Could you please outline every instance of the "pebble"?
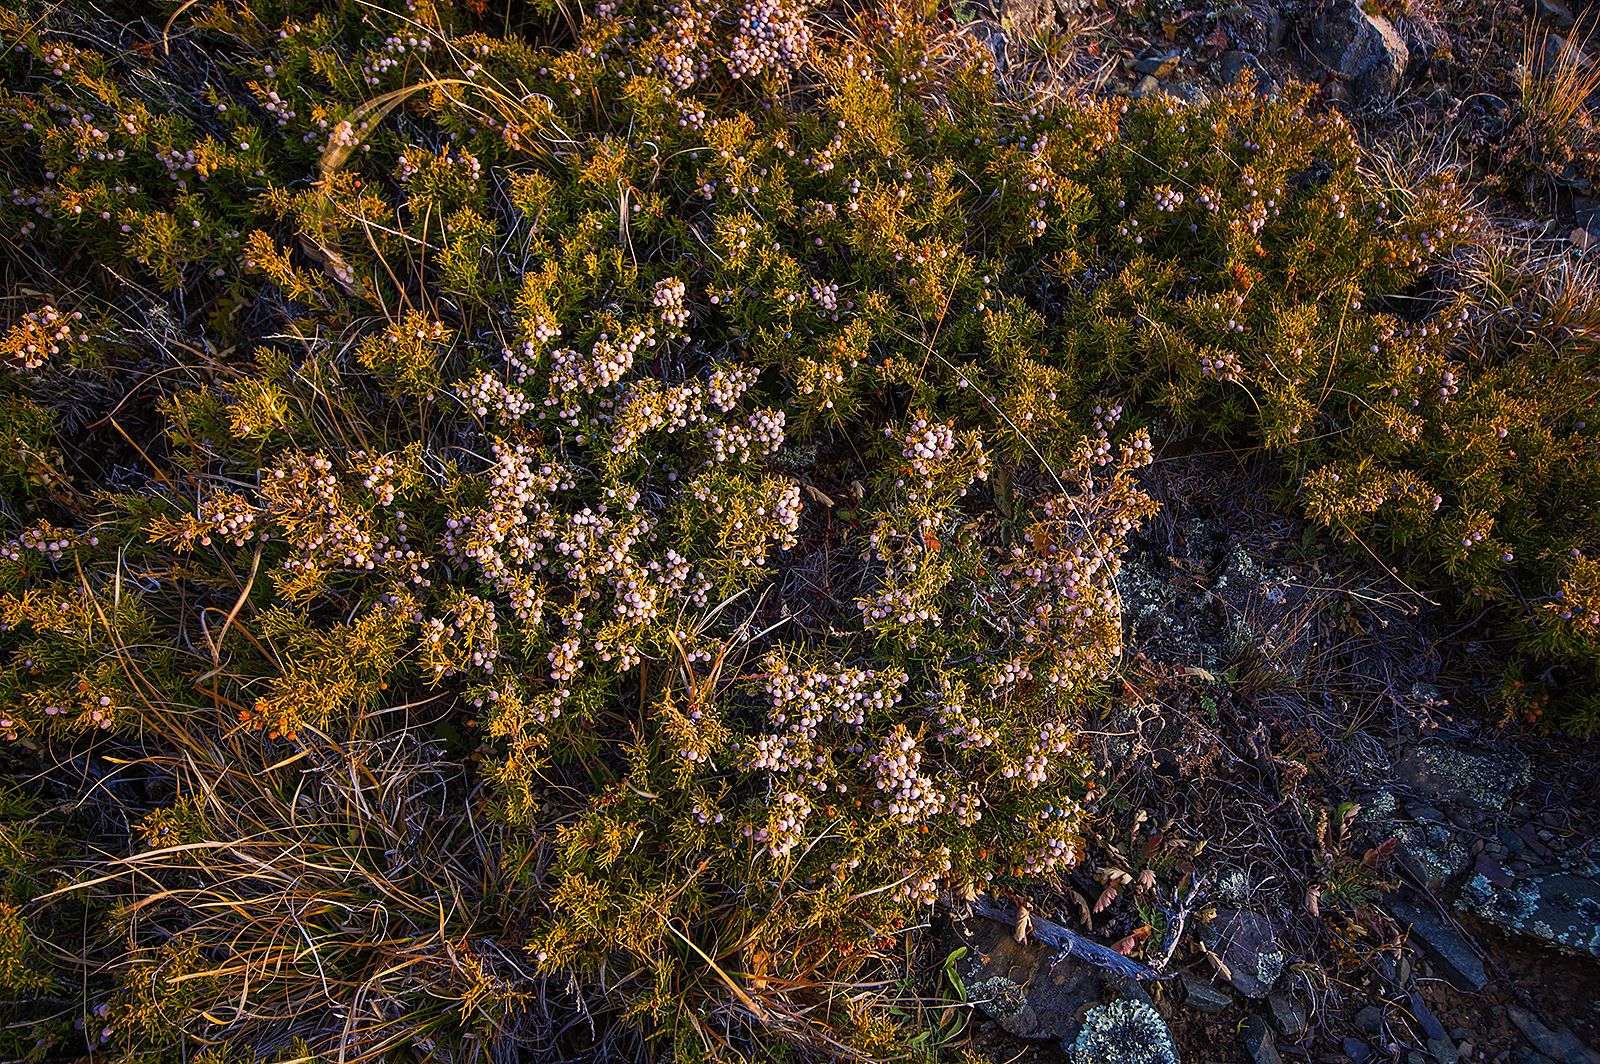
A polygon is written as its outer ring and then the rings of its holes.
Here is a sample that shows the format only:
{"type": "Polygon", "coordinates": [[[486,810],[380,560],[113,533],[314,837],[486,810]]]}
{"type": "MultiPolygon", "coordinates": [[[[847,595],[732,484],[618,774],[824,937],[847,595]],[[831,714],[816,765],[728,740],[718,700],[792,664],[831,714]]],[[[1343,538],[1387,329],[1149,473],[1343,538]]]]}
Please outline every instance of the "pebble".
{"type": "Polygon", "coordinates": [[[1282,1060],[1276,1048],[1271,1031],[1259,1016],[1250,1016],[1245,1022],[1241,1030],[1241,1036],[1246,1049],[1254,1064],[1282,1064],[1282,1060]]]}
{"type": "Polygon", "coordinates": [[[1281,1034],[1288,1038],[1296,1038],[1305,1031],[1307,1024],[1305,1010],[1281,992],[1274,992],[1268,995],[1267,1002],[1273,1024],[1281,1034]]]}
{"type": "Polygon", "coordinates": [[[1353,1022],[1357,1028],[1367,1033],[1376,1035],[1382,1032],[1384,1021],[1384,1015],[1382,1010],[1376,1006],[1366,1006],[1357,1012],[1353,1022]]]}
{"type": "Polygon", "coordinates": [[[1210,980],[1192,973],[1185,972],[1182,977],[1186,991],[1186,1004],[1191,1008],[1208,1013],[1220,1012],[1228,1008],[1234,1001],[1226,989],[1217,986],[1210,980]]]}

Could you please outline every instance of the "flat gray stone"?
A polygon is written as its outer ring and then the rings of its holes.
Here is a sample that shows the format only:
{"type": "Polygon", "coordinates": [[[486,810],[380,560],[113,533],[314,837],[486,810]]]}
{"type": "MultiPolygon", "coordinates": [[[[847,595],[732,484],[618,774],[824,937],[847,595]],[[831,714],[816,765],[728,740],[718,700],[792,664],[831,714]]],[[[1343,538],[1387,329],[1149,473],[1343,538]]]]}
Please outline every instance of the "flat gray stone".
{"type": "Polygon", "coordinates": [[[1383,1010],[1376,1006],[1366,1006],[1357,1012],[1353,1020],[1354,1025],[1363,1032],[1374,1035],[1380,1035],[1383,1029],[1385,1018],[1383,1010]]]}
{"type": "Polygon", "coordinates": [[[1201,937],[1222,960],[1228,970],[1228,981],[1237,989],[1251,998],[1264,998],[1285,967],[1287,958],[1277,939],[1275,930],[1270,920],[1263,915],[1245,910],[1229,910],[1218,913],[1216,917],[1202,927],[1201,937]]]}
{"type": "Polygon", "coordinates": [[[947,943],[951,950],[963,944],[969,951],[955,966],[969,998],[1004,1030],[1018,1038],[1071,1040],[1079,1034],[1084,1014],[1101,1000],[1102,983],[1098,969],[1070,958],[1052,965],[1058,949],[1038,942],[1016,943],[1012,928],[1001,922],[974,916],[958,925],[947,943]]]}
{"type": "Polygon", "coordinates": [[[1233,1004],[1233,999],[1226,989],[1217,986],[1211,980],[1193,973],[1184,972],[1182,978],[1186,993],[1185,1004],[1189,1007],[1205,1013],[1220,1013],[1233,1004]]]}
{"type": "Polygon", "coordinates": [[[1513,881],[1503,884],[1480,865],[1475,874],[1463,885],[1458,905],[1508,930],[1538,938],[1557,946],[1600,957],[1600,883],[1593,878],[1560,871],[1543,875],[1520,875],[1513,881]]]}
{"type": "Polygon", "coordinates": [[[1305,1009],[1297,1004],[1284,993],[1274,991],[1267,996],[1267,1003],[1272,1024],[1280,1034],[1288,1038],[1295,1038],[1304,1033],[1307,1025],[1307,1018],[1305,1009]]]}
{"type": "Polygon", "coordinates": [[[1414,992],[1410,995],[1408,1009],[1412,1017],[1419,1023],[1426,1037],[1433,1039],[1444,1039],[1448,1036],[1445,1028],[1429,1009],[1419,993],[1414,992]]]}
{"type": "Polygon", "coordinates": [[[1569,1030],[1564,1027],[1553,1030],[1547,1027],[1529,1011],[1515,1006],[1508,1006],[1506,1010],[1507,1015],[1536,1049],[1563,1064],[1600,1064],[1600,1055],[1590,1050],[1569,1030]]]}
{"type": "Polygon", "coordinates": [[[1258,1016],[1253,1015],[1247,1018],[1241,1029],[1241,1038],[1253,1064],[1282,1064],[1281,1058],[1276,1048],[1272,1033],[1265,1022],[1258,1016]]]}
{"type": "Polygon", "coordinates": [[[1482,961],[1475,952],[1442,918],[1432,907],[1415,903],[1390,894],[1382,903],[1395,918],[1409,927],[1414,940],[1452,986],[1463,992],[1471,992],[1482,988],[1488,982],[1482,961]]]}
{"type": "Polygon", "coordinates": [[[1502,868],[1498,862],[1486,854],[1480,853],[1476,860],[1474,870],[1475,875],[1482,876],[1489,885],[1500,889],[1512,887],[1515,881],[1513,877],[1502,868]]]}
{"type": "Polygon", "coordinates": [[[1439,743],[1426,743],[1407,750],[1394,769],[1397,780],[1413,791],[1432,798],[1440,798],[1485,810],[1504,811],[1531,780],[1531,767],[1527,759],[1518,754],[1502,754],[1474,748],[1457,747],[1439,743]]]}
{"type": "Polygon", "coordinates": [[[1133,71],[1139,74],[1153,76],[1159,79],[1165,79],[1170,77],[1176,72],[1179,65],[1180,53],[1173,52],[1166,55],[1151,57],[1141,60],[1134,64],[1133,71]]]}

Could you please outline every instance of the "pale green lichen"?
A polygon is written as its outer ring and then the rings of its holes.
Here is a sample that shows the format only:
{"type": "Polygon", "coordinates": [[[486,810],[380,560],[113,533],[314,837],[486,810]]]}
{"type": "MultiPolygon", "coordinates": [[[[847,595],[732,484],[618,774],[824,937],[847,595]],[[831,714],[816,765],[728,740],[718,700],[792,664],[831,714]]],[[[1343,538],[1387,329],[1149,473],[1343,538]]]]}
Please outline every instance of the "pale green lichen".
{"type": "Polygon", "coordinates": [[[1083,1027],[1069,1054],[1074,1064],[1178,1064],[1178,1056],[1165,1022],[1152,1006],[1138,1000],[1120,999],[1105,1005],[1095,1007],[1086,1015],[1083,1027]]]}

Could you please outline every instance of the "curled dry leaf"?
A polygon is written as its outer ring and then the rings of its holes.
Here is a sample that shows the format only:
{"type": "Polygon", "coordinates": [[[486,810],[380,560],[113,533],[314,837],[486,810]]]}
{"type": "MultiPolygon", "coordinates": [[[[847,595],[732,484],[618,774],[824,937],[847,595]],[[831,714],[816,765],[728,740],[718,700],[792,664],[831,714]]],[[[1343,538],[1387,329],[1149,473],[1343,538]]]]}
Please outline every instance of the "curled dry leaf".
{"type": "Polygon", "coordinates": [[[832,508],[837,505],[829,496],[810,484],[802,484],[803,489],[813,500],[827,507],[832,508]]]}
{"type": "Polygon", "coordinates": [[[1029,932],[1032,924],[1030,907],[1025,905],[1019,905],[1014,928],[1013,937],[1019,944],[1026,944],[1029,932]]]}
{"type": "Polygon", "coordinates": [[[1077,908],[1081,919],[1086,929],[1093,931],[1093,922],[1092,918],[1094,913],[1087,900],[1077,891],[1069,888],[1069,895],[1077,908]]]}
{"type": "Polygon", "coordinates": [[[1113,885],[1108,885],[1102,892],[1094,905],[1093,912],[1097,914],[1105,910],[1119,895],[1119,890],[1117,886],[1113,885]]]}

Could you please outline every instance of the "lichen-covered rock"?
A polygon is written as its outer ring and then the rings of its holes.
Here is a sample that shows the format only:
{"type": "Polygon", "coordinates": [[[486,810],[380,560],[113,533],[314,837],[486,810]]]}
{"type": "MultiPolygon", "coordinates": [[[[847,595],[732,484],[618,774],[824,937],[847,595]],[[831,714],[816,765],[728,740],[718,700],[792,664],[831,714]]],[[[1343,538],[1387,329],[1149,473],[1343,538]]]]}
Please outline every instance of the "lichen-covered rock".
{"type": "Polygon", "coordinates": [[[1385,17],[1367,13],[1355,0],[1341,0],[1328,8],[1315,26],[1315,42],[1318,50],[1354,88],[1358,100],[1392,96],[1400,87],[1411,56],[1405,40],[1385,17]]]}
{"type": "Polygon", "coordinates": [[[1505,810],[1531,779],[1531,766],[1524,755],[1455,747],[1444,744],[1427,744],[1414,747],[1403,755],[1395,769],[1397,780],[1411,790],[1435,798],[1441,798],[1487,810],[1505,810]]]}
{"type": "Polygon", "coordinates": [[[1056,949],[1039,942],[1017,943],[1010,927],[997,921],[975,916],[953,927],[948,943],[952,949],[963,945],[968,951],[958,967],[969,1000],[991,1017],[1007,1032],[1019,1038],[1071,1040],[1078,1034],[1085,1008],[1100,1001],[1102,983],[1093,967],[1070,958],[1055,962],[1056,949]]]}
{"type": "Polygon", "coordinates": [[[1228,981],[1237,989],[1253,999],[1266,997],[1286,964],[1286,956],[1278,941],[1272,922],[1262,914],[1241,910],[1221,912],[1201,930],[1202,938],[1226,965],[1228,981]]]}
{"type": "Polygon", "coordinates": [[[1448,825],[1418,814],[1421,810],[1409,810],[1409,817],[1401,813],[1399,804],[1391,792],[1380,791],[1364,800],[1358,821],[1372,845],[1376,845],[1391,837],[1399,843],[1398,858],[1410,873],[1422,882],[1448,878],[1464,868],[1472,859],[1470,852],[1455,836],[1448,825]]]}
{"type": "Polygon", "coordinates": [[[1509,930],[1537,937],[1564,948],[1600,956],[1600,881],[1587,876],[1565,873],[1514,879],[1508,886],[1496,886],[1480,871],[1464,885],[1459,905],[1509,930]]]}
{"type": "Polygon", "coordinates": [[[1131,999],[1122,999],[1091,1009],[1084,1021],[1083,1028],[1068,1054],[1073,1064],[1178,1064],[1178,1056],[1165,1021],[1150,1005],[1131,999]]]}

